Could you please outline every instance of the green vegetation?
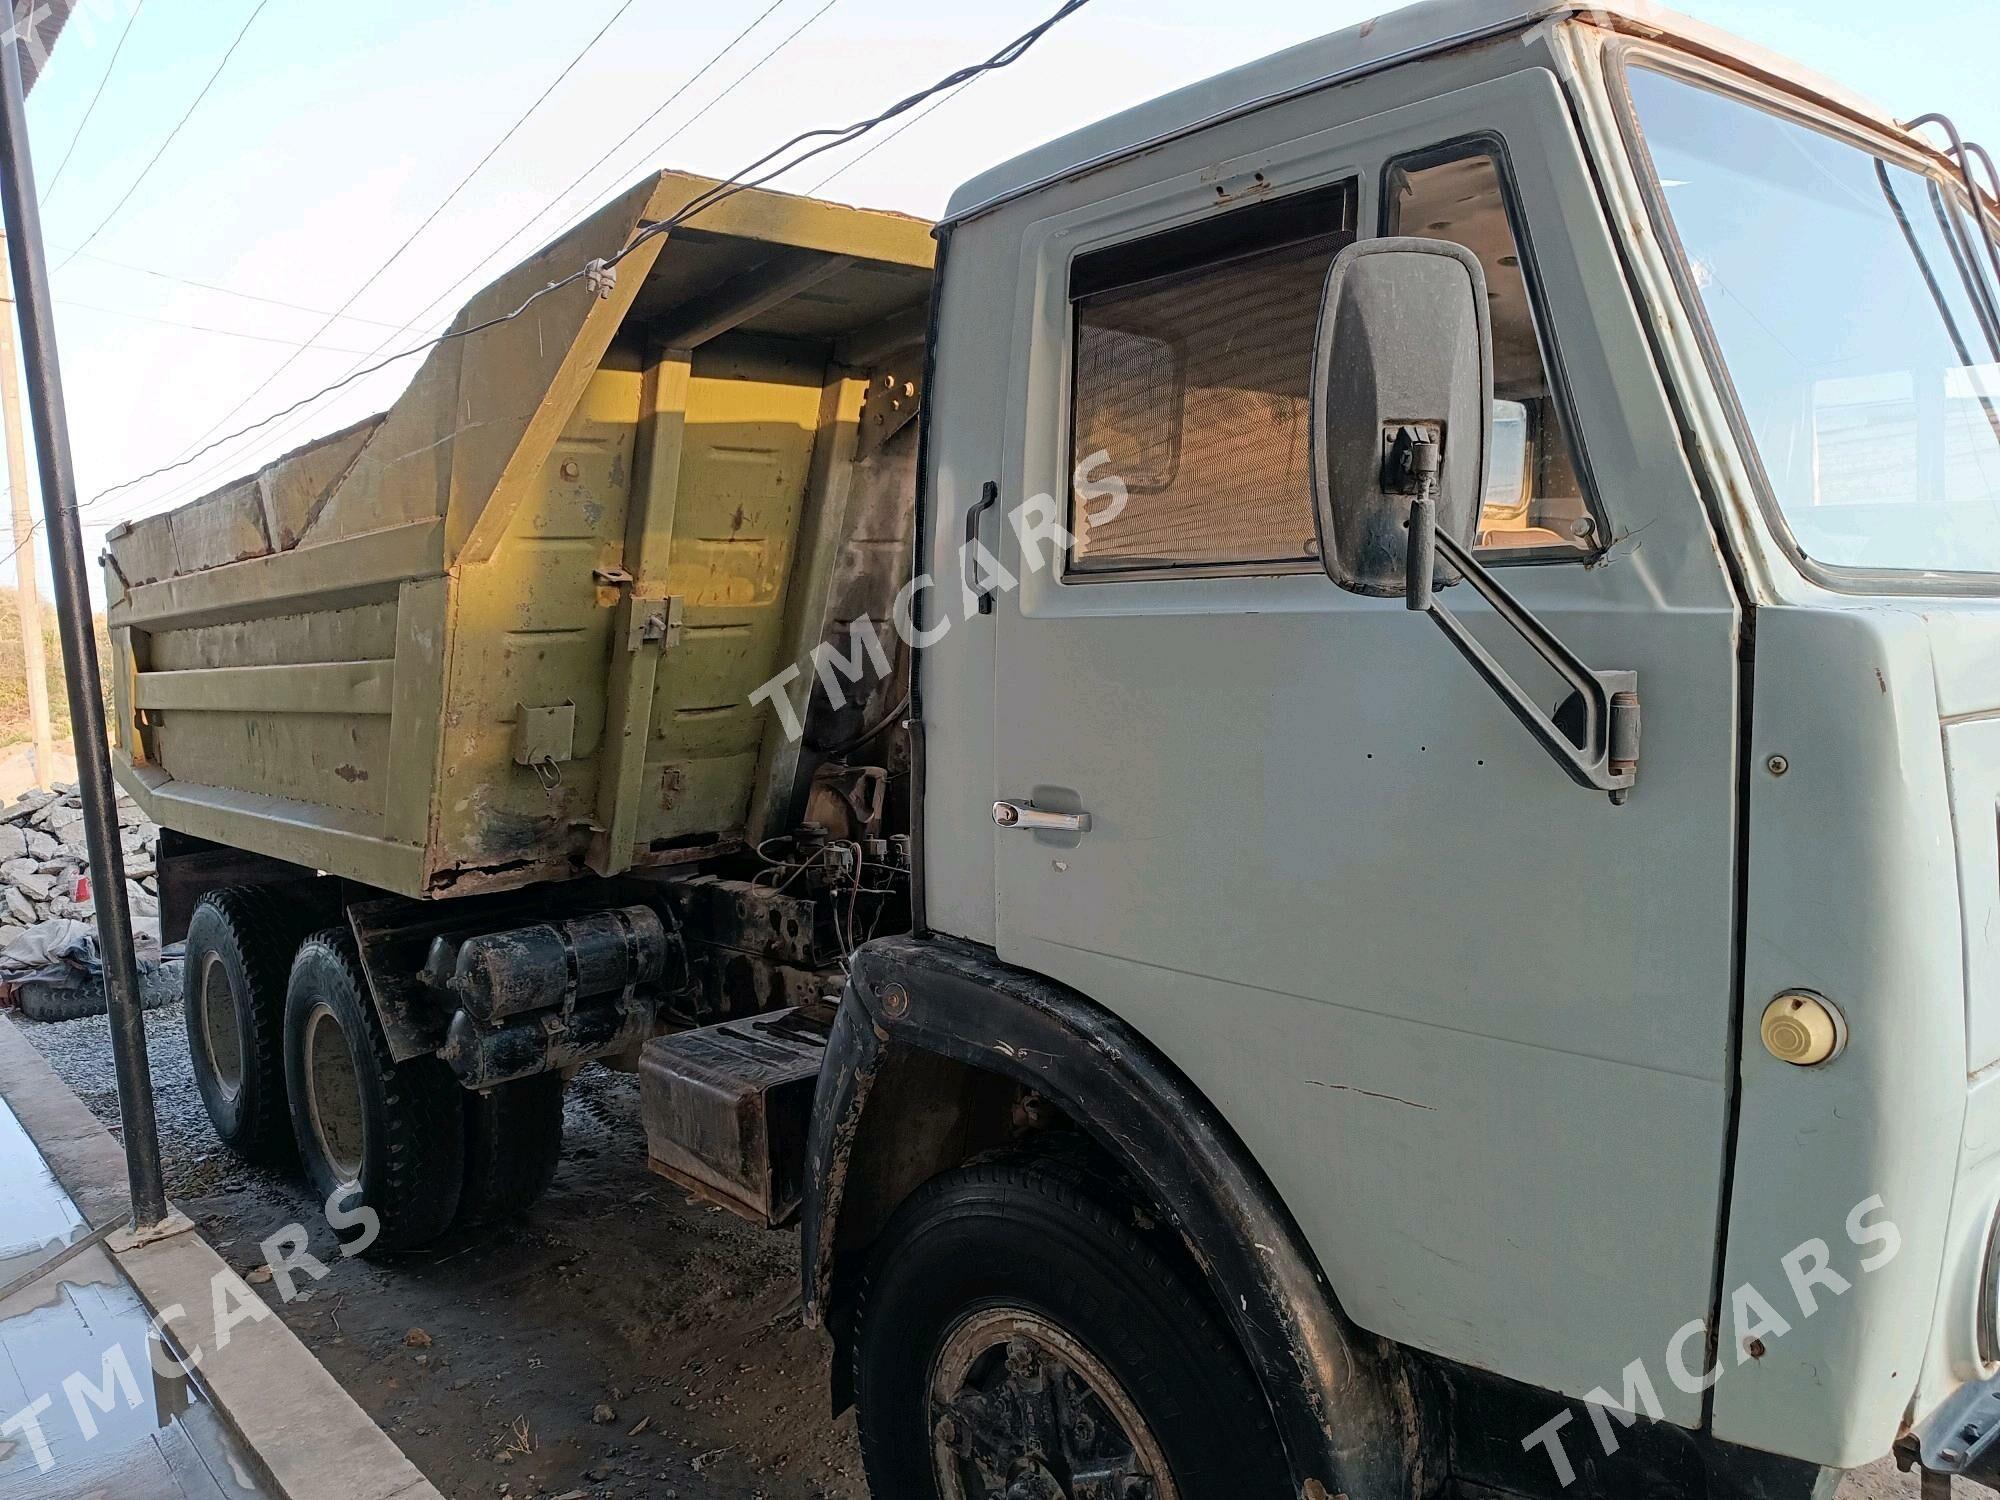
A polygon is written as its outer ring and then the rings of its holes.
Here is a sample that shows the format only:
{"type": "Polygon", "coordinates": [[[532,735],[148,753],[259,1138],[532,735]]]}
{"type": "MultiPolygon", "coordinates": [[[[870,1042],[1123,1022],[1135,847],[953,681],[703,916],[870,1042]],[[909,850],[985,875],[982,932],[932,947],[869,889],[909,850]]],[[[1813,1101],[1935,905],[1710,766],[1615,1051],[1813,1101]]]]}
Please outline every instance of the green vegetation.
{"type": "MultiPolygon", "coordinates": [[[[27,690],[16,596],[14,589],[0,586],[0,748],[30,741],[27,690]]],[[[47,671],[55,738],[59,741],[69,738],[68,709],[54,603],[45,596],[42,605],[42,624],[46,645],[47,671]]],[[[94,617],[100,660],[108,659],[108,638],[103,615],[94,617]]]]}

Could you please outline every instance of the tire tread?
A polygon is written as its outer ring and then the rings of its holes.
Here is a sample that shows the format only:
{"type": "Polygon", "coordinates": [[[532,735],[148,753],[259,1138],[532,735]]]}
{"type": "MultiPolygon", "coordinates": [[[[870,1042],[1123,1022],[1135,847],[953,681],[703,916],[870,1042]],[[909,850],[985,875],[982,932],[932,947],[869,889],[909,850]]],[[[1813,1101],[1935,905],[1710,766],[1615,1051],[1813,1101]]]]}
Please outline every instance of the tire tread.
{"type": "MultiPolygon", "coordinates": [[[[249,1160],[281,1167],[295,1161],[284,1068],[284,1014],[287,985],[294,955],[309,926],[269,887],[237,886],[213,889],[203,895],[189,924],[192,939],[205,910],[220,922],[248,988],[249,1025],[245,1034],[246,1097],[250,1106],[249,1117],[225,1143],[249,1160]]],[[[201,966],[191,951],[183,970],[184,1017],[192,1056],[199,1056],[201,966]]]]}
{"type": "Polygon", "coordinates": [[[459,1225],[485,1225],[512,1218],[532,1206],[549,1187],[558,1168],[563,1140],[563,1077],[552,1072],[502,1084],[484,1094],[466,1092],[464,1181],[458,1211],[459,1225]]]}
{"type": "MultiPolygon", "coordinates": [[[[380,1152],[369,1146],[363,1169],[366,1177],[371,1159],[380,1165],[379,1181],[363,1183],[363,1203],[376,1214],[380,1229],[370,1251],[392,1253],[420,1248],[438,1239],[451,1227],[459,1203],[463,1162],[463,1092],[443,1062],[429,1056],[396,1063],[381,1028],[351,933],[343,927],[314,932],[301,945],[291,979],[295,986],[301,969],[320,960],[331,964],[359,1023],[357,1067],[374,1073],[382,1096],[380,1152]]],[[[340,1184],[320,1181],[310,1166],[315,1156],[309,1115],[302,1099],[293,1101],[293,1125],[298,1144],[317,1186],[329,1192],[340,1184]]],[[[298,997],[288,997],[287,1032],[303,1021],[289,1014],[298,997]]]]}
{"type": "Polygon", "coordinates": [[[915,1227],[971,1198],[984,1197],[999,1205],[1014,1205],[1014,1217],[1029,1217],[1053,1209],[1079,1227],[1104,1253],[1117,1257],[1135,1282],[1148,1287],[1160,1313],[1200,1350],[1195,1366],[1229,1374],[1212,1384],[1210,1396],[1223,1404],[1201,1413],[1201,1423],[1243,1435],[1227,1472],[1183,1477],[1182,1500],[1209,1500],[1209,1496],[1282,1496],[1287,1489],[1277,1468],[1280,1443],[1269,1408],[1237,1343],[1221,1322],[1206,1290],[1191,1278],[1187,1258],[1167,1231],[1156,1228],[1121,1178],[1086,1153],[1058,1146],[1040,1151],[1011,1149],[976,1160],[921,1185],[896,1211],[872,1253],[854,1291],[853,1388],[858,1398],[863,1463],[874,1495],[901,1497],[899,1456],[885,1451],[885,1438],[869,1411],[868,1330],[872,1307],[891,1276],[894,1245],[915,1227]],[[1274,1470],[1266,1481],[1244,1457],[1259,1452],[1272,1455],[1274,1470]]]}

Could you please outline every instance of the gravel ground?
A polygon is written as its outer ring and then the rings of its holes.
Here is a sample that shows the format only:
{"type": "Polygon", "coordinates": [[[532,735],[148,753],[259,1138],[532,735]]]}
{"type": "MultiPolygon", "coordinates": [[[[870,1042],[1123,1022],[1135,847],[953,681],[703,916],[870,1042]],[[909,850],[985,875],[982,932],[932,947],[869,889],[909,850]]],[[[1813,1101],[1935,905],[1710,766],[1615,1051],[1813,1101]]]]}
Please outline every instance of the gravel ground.
{"type": "MultiPolygon", "coordinates": [[[[258,1242],[294,1221],[312,1230],[313,1250],[333,1268],[327,1278],[289,1306],[260,1288],[300,1337],[442,1491],[455,1500],[583,1495],[595,1500],[866,1500],[850,1417],[827,1421],[827,1348],[798,1323],[796,1237],[760,1232],[688,1198],[647,1171],[636,1079],[590,1067],[568,1092],[563,1163],[552,1191],[525,1221],[388,1262],[341,1261],[316,1205],[288,1178],[245,1166],[216,1143],[189,1070],[181,1007],[176,1002],[145,1017],[168,1190],[224,1256],[246,1272],[263,1262],[258,1242]]],[[[84,1101],[116,1130],[117,1102],[106,1018],[21,1028],[84,1101]]],[[[1887,1465],[1848,1478],[1837,1500],[1916,1500],[1917,1486],[1887,1465]]]]}
{"type": "MultiPolygon", "coordinates": [[[[827,1420],[827,1349],[798,1321],[796,1235],[761,1232],[687,1197],[647,1172],[636,1079],[591,1067],[568,1092],[563,1163],[551,1192],[525,1220],[390,1261],[341,1260],[317,1206],[291,1179],[247,1166],[217,1144],[189,1070],[181,1006],[177,1002],[145,1016],[168,1192],[228,1261],[247,1273],[264,1260],[258,1243],[293,1222],[305,1226],[330,1275],[288,1306],[265,1283],[257,1290],[433,1482],[454,1500],[580,1495],[606,1500],[642,1495],[677,1500],[865,1500],[851,1419],[827,1420]]],[[[99,1117],[117,1129],[117,1099],[106,1018],[20,1028],[99,1117]]]]}

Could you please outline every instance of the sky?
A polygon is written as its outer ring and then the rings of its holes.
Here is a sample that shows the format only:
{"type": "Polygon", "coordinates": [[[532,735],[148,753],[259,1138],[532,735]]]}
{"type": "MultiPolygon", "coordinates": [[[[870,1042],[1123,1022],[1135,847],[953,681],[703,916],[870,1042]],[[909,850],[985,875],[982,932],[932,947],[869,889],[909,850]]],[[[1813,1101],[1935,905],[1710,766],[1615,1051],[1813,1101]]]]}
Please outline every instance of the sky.
{"type": "MultiPolygon", "coordinates": [[[[859,118],[996,48],[1053,9],[1053,0],[705,0],[83,0],[29,103],[30,128],[57,298],[56,319],[90,559],[119,519],[172,507],[389,403],[420,362],[414,359],[212,452],[188,467],[101,498],[102,492],[298,401],[377,355],[406,348],[440,329],[473,292],[648,169],[670,166],[726,176],[801,129],[859,118]],[[656,110],[628,143],[577,183],[581,174],[656,110]]],[[[873,140],[807,165],[778,186],[930,217],[958,183],[1030,146],[1140,100],[1377,13],[1370,0],[1094,0],[1013,68],[980,81],[862,159],[873,140]]],[[[1913,11],[1875,1],[1685,0],[1682,8],[1828,74],[1906,117],[1940,108],[1972,137],[2000,145],[2000,97],[1990,83],[2000,48],[2000,11],[1991,0],[1939,0],[1913,11]]]]}

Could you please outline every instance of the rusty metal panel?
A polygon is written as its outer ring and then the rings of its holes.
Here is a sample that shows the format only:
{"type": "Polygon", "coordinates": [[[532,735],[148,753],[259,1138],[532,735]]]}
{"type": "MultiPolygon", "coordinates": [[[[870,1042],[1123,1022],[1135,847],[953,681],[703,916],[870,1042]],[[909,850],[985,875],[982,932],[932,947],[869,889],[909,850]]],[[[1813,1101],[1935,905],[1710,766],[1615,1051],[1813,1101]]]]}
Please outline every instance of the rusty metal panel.
{"type": "MultiPolygon", "coordinates": [[[[474,894],[603,871],[692,861],[741,843],[770,720],[747,695],[785,665],[801,633],[792,590],[808,578],[816,615],[827,598],[823,528],[840,528],[861,391],[836,350],[879,344],[927,304],[933,247],[923,222],[753,190],[720,203],[689,231],[651,240],[623,263],[608,297],[575,285],[536,300],[523,316],[435,348],[390,411],[308,445],[172,513],[119,528],[108,545],[120,780],[164,826],[255,853],[296,860],[407,897],[474,894]]],[[[645,181],[474,298],[455,325],[466,329],[519,307],[560,273],[626,245],[642,222],[666,216],[714,184],[672,172],[645,181]]]]}
{"type": "Polygon", "coordinates": [[[802,1196],[805,1149],[814,1091],[830,1031],[830,1008],[815,1005],[654,1039],[641,1050],[641,1099],[652,1170],[700,1196],[766,1227],[777,1228],[795,1218],[802,1196]]]}
{"type": "MultiPolygon", "coordinates": [[[[107,583],[134,588],[172,577],[176,571],[171,514],[160,514],[122,523],[111,531],[106,539],[112,576],[107,583]]],[[[109,596],[115,601],[122,590],[114,586],[109,596]]]]}
{"type": "Polygon", "coordinates": [[[748,695],[781,668],[786,604],[826,378],[825,353],[794,345],[720,341],[696,354],[688,390],[687,421],[666,590],[683,601],[683,637],[665,665],[655,697],[646,789],[652,800],[640,809],[640,841],[666,841],[696,833],[744,828],[768,713],[748,695]]]}
{"type": "Polygon", "coordinates": [[[450,481],[453,441],[457,427],[456,394],[465,345],[455,341],[438,346],[425,359],[406,393],[372,430],[349,467],[305,521],[295,545],[304,549],[403,525],[443,519],[450,481]]]}
{"type": "Polygon", "coordinates": [[[444,699],[445,748],[436,817],[433,877],[452,877],[527,864],[566,874],[571,857],[583,854],[597,806],[596,783],[604,737],[605,686],[617,592],[599,579],[621,563],[642,373],[629,365],[599,369],[525,499],[485,561],[460,565],[453,628],[455,640],[444,699]],[[516,761],[513,747],[522,708],[570,708],[571,755],[550,770],[516,761]]]}
{"type": "Polygon", "coordinates": [[[315,520],[335,487],[345,478],[384,420],[378,415],[285,456],[260,471],[258,482],[266,533],[274,550],[288,550],[296,545],[315,520]]]}
{"type": "Polygon", "coordinates": [[[176,574],[184,575],[267,555],[273,550],[265,532],[263,508],[256,479],[246,480],[174,511],[172,525],[176,574]]]}
{"type": "Polygon", "coordinates": [[[395,654],[397,606],[393,598],[344,609],[321,610],[149,632],[148,671],[170,672],[195,669],[387,658],[395,654]]]}

